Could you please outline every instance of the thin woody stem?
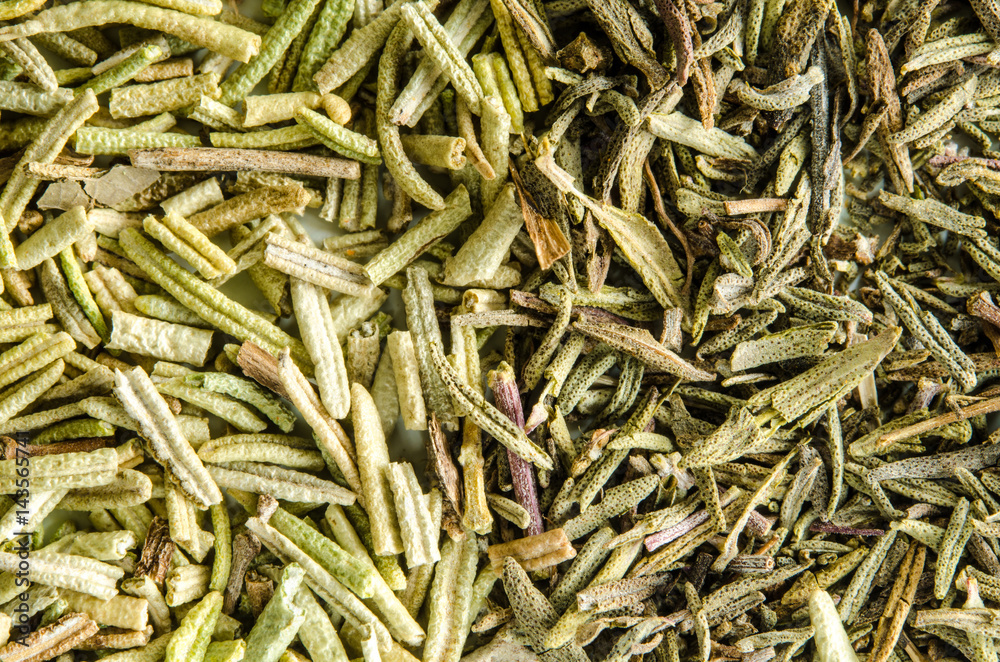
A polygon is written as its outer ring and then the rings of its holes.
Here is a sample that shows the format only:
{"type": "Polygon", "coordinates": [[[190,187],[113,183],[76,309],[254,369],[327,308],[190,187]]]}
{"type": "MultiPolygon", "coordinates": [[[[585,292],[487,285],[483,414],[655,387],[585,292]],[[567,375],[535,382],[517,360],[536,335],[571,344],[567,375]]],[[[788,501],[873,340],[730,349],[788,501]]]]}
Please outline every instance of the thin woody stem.
{"type": "Polygon", "coordinates": [[[958,412],[951,412],[937,416],[915,424],[889,432],[881,436],[877,442],[879,447],[887,447],[894,443],[929,432],[944,426],[981,415],[1000,411],[1000,397],[990,399],[976,403],[962,409],[958,412]]]}
{"type": "Polygon", "coordinates": [[[675,224],[667,213],[662,200],[662,195],[647,159],[644,163],[644,173],[649,186],[654,208],[662,223],[671,230],[681,244],[685,252],[686,270],[685,283],[682,290],[682,298],[687,298],[690,293],[693,280],[694,258],[686,236],[675,224]]]}
{"type": "MultiPolygon", "coordinates": [[[[536,490],[534,473],[531,465],[512,450],[506,449],[516,499],[519,504],[527,510],[531,517],[530,523],[525,532],[528,536],[540,534],[544,531],[536,490]]],[[[496,371],[491,371],[489,380],[497,408],[523,431],[525,423],[522,404],[513,371],[505,362],[496,371]]]]}

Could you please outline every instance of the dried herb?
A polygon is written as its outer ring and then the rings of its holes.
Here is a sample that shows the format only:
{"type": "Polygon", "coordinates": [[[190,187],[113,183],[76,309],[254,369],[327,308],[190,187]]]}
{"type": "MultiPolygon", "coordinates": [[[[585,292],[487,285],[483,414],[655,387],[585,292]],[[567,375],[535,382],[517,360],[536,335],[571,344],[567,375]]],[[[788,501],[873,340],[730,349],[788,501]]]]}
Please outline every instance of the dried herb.
{"type": "Polygon", "coordinates": [[[77,659],[450,662],[500,660],[799,661],[996,660],[1000,601],[1000,440],[989,415],[1000,411],[1000,220],[1000,75],[1000,4],[986,0],[965,3],[813,0],[654,0],[264,1],[261,22],[209,0],[85,0],[44,9],[36,0],[8,0],[0,5],[0,266],[0,483],[0,659],[77,659]],[[401,444],[402,429],[423,439],[416,457],[401,444]],[[246,95],[269,74],[268,94],[246,95]]]}

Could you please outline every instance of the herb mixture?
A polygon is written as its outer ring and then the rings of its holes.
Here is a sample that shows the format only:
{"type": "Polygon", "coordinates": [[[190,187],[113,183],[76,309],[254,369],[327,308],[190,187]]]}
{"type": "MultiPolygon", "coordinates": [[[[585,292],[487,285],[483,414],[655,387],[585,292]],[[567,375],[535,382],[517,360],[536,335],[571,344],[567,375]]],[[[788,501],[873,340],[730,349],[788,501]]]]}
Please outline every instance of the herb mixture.
{"type": "Polygon", "coordinates": [[[638,661],[996,662],[1000,623],[1000,448],[987,416],[1000,410],[1000,245],[1000,157],[991,147],[1000,127],[1000,2],[990,0],[448,0],[264,0],[258,16],[220,0],[0,0],[0,450],[0,661],[135,662],[483,662],[638,661]],[[402,459],[393,441],[398,427],[424,439],[426,467],[402,459]]]}

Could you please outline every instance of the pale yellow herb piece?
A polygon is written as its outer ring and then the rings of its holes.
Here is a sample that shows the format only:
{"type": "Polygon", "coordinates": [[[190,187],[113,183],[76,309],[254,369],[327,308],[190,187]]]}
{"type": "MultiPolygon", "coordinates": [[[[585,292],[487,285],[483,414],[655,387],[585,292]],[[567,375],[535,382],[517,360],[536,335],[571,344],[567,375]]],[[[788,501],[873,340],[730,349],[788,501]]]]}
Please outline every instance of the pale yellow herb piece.
{"type": "Polygon", "coordinates": [[[427,414],[418,369],[418,365],[410,331],[394,331],[387,337],[387,348],[392,363],[404,427],[409,430],[427,430],[427,414]]]}
{"type": "Polygon", "coordinates": [[[53,257],[94,230],[93,225],[89,219],[85,209],[81,206],[76,206],[47,223],[37,230],[24,242],[17,247],[15,254],[19,269],[28,270],[38,266],[47,258],[53,257]]]}
{"type": "Polygon", "coordinates": [[[155,83],[128,86],[112,89],[108,108],[113,118],[128,118],[146,116],[179,109],[195,103],[204,95],[217,99],[220,93],[218,74],[210,73],[184,78],[172,79],[155,83]]]}
{"type": "Polygon", "coordinates": [[[214,333],[212,330],[202,329],[134,315],[121,311],[113,311],[112,316],[112,333],[107,348],[125,351],[164,360],[201,366],[205,363],[214,333]]]}
{"type": "Polygon", "coordinates": [[[387,556],[404,552],[387,472],[390,464],[388,449],[377,410],[370,394],[360,383],[354,383],[351,387],[351,410],[354,429],[358,468],[365,497],[365,503],[372,525],[371,529],[376,555],[387,556]]]}

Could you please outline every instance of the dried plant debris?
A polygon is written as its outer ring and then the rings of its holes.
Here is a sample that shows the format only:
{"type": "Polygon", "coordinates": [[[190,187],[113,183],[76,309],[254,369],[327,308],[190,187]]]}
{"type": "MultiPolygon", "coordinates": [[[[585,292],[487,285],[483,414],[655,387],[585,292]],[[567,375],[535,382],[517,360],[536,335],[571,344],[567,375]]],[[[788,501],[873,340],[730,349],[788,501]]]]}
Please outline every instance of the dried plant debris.
{"type": "Polygon", "coordinates": [[[0,662],[307,662],[715,662],[1000,661],[1000,431],[1000,148],[1000,4],[995,0],[446,0],[266,0],[241,6],[216,0],[2,0],[0,17],[0,662]]]}

